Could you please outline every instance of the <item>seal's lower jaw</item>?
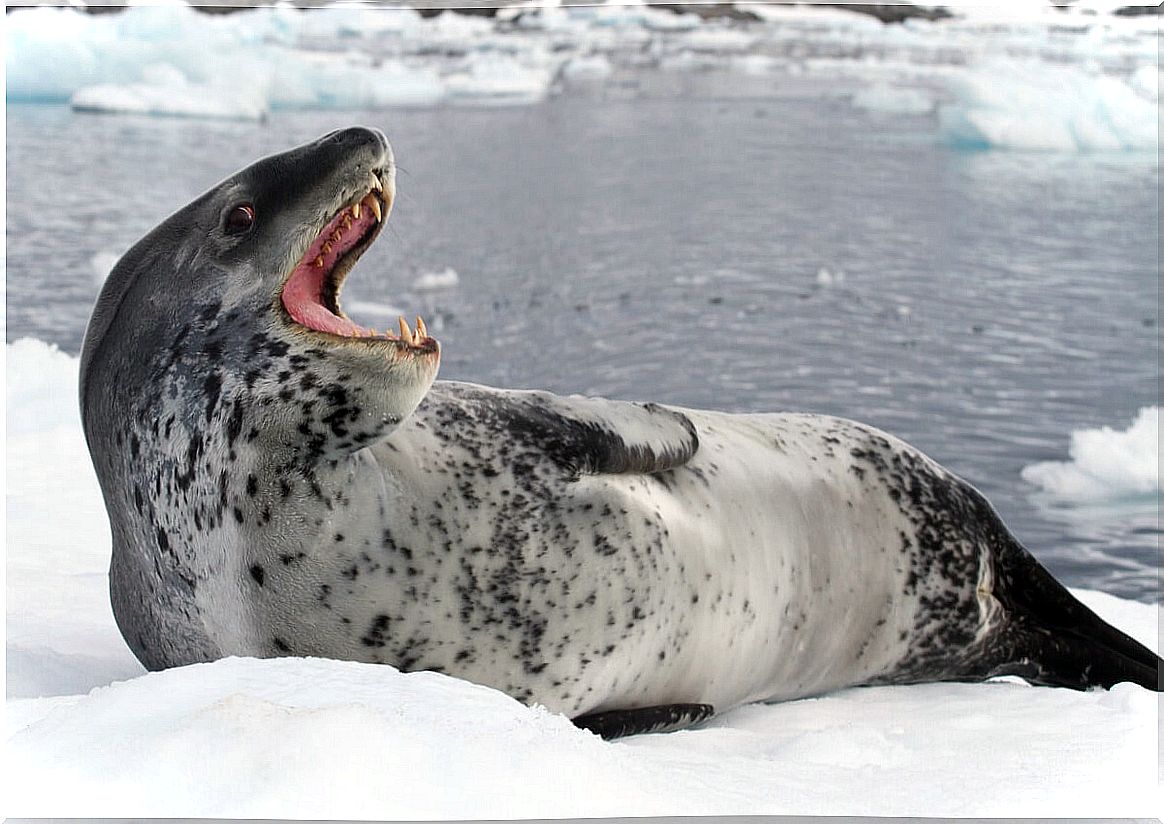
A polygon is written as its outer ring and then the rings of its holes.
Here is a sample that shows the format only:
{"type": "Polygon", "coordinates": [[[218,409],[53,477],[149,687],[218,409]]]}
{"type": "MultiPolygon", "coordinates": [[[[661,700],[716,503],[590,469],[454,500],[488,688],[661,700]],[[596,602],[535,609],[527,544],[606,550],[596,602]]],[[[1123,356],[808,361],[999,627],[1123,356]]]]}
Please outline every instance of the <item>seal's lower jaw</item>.
{"type": "Polygon", "coordinates": [[[389,331],[382,333],[360,326],[349,319],[340,308],[339,295],[346,276],[359,257],[377,237],[391,209],[393,194],[393,180],[376,170],[371,175],[368,191],[341,208],[326,224],[308,247],[306,252],[284,281],[279,297],[284,321],[300,333],[320,338],[331,344],[379,348],[394,359],[403,356],[434,357],[439,355],[439,343],[429,336],[422,320],[418,317],[415,332],[401,317],[399,334],[389,331]]]}

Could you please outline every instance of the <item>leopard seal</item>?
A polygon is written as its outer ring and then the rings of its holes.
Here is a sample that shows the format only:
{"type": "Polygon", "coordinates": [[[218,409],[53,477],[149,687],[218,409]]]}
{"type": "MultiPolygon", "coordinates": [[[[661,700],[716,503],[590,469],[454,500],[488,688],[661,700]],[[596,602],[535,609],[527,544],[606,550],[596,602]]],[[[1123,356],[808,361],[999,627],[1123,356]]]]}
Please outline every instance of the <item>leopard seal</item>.
{"type": "Polygon", "coordinates": [[[354,127],[249,165],[161,223],[116,264],[94,308],[81,357],[80,400],[84,429],[112,527],[110,587],[115,618],[130,648],[149,669],[165,668],[231,656],[321,656],[448,673],[545,706],[605,736],[680,727],[746,702],[790,699],[855,685],[981,679],[1010,672],[1038,684],[1085,688],[1130,681],[1158,690],[1158,656],[1095,616],[1051,577],[1017,541],[978,492],[906,443],[855,421],[805,414],[742,415],[435,381],[441,349],[420,320],[385,334],[357,325],[339,307],[342,282],[391,211],[395,191],[393,154],[380,131],[354,127]]]}

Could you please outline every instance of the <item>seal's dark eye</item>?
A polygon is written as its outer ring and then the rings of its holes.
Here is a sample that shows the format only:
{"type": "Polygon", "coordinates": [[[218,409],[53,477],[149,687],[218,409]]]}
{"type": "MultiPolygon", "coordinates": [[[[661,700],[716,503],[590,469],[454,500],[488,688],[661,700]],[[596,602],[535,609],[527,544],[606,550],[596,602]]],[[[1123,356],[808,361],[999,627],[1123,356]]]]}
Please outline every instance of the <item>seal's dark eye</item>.
{"type": "Polygon", "coordinates": [[[235,206],[228,214],[225,223],[225,230],[228,235],[236,235],[244,232],[251,228],[255,220],[255,214],[254,207],[248,203],[235,206]]]}

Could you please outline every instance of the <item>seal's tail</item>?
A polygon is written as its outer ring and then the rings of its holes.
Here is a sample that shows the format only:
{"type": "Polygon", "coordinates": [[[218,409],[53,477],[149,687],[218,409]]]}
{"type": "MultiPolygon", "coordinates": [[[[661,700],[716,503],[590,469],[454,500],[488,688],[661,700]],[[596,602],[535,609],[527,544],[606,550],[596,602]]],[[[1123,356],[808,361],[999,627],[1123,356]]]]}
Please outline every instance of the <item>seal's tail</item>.
{"type": "Polygon", "coordinates": [[[1119,682],[1129,681],[1159,692],[1164,661],[1142,644],[1105,622],[1073,596],[1022,547],[1017,545],[997,559],[995,595],[1008,613],[1009,629],[1004,633],[1007,663],[996,672],[1019,675],[1033,683],[1082,689],[1097,686],[1108,688],[1119,682]]]}

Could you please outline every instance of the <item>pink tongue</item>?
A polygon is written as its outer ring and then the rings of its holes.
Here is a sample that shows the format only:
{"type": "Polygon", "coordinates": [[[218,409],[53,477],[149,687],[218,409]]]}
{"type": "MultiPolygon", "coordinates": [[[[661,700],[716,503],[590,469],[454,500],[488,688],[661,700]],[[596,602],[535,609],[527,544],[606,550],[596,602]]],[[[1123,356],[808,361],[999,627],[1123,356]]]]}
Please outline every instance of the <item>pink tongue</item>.
{"type": "Polygon", "coordinates": [[[322,305],[321,300],[322,287],[327,271],[316,267],[311,263],[301,263],[294,271],[284,288],[282,299],[285,307],[295,321],[311,329],[344,336],[360,336],[366,334],[365,330],[348,320],[335,315],[322,305]]]}
{"type": "Polygon", "coordinates": [[[375,218],[370,209],[362,209],[360,219],[352,219],[349,209],[341,212],[312,243],[302,261],[296,266],[283,289],[282,300],[285,308],[295,321],[308,328],[343,336],[362,336],[374,333],[332,313],[322,303],[323,287],[328,274],[339,259],[357,244],[374,222],[375,218]],[[324,243],[330,243],[330,251],[325,251],[324,243]],[[323,266],[316,265],[316,261],[321,258],[323,266]],[[338,231],[339,239],[332,239],[338,231]],[[345,217],[349,224],[344,227],[345,217]]]}

